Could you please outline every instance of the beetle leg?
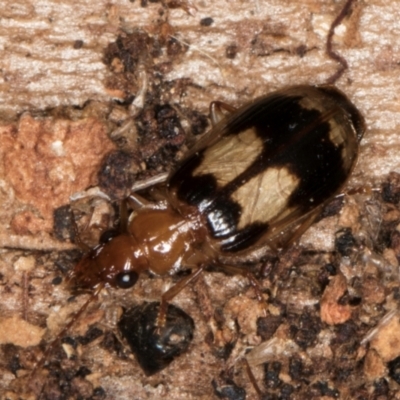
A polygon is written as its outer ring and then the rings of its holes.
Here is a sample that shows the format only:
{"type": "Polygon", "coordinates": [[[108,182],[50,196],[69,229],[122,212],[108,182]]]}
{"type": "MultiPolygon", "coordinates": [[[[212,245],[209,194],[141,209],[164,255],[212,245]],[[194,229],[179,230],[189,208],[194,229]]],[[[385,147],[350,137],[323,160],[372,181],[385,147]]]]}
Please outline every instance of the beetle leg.
{"type": "Polygon", "coordinates": [[[165,325],[166,315],[168,303],[177,295],[187,286],[197,280],[197,279],[204,270],[207,265],[203,264],[194,272],[187,276],[182,279],[169,289],[161,295],[161,300],[160,309],[157,321],[157,325],[160,329],[165,325]]]}
{"type": "Polygon", "coordinates": [[[262,246],[267,246],[276,253],[283,249],[284,250],[296,242],[301,236],[313,223],[320,214],[323,207],[321,205],[304,216],[297,216],[296,223],[288,224],[287,221],[294,216],[290,215],[286,218],[281,220],[279,224],[275,224],[273,232],[262,242],[262,246]]]}
{"type": "Polygon", "coordinates": [[[167,180],[169,175],[167,172],[164,172],[160,174],[152,177],[148,179],[136,182],[132,185],[131,190],[132,192],[136,192],[153,186],[157,184],[163,183],[167,180]]]}
{"type": "Polygon", "coordinates": [[[334,197],[335,199],[341,197],[345,195],[366,195],[371,196],[376,193],[379,194],[382,192],[382,189],[378,187],[371,186],[365,185],[367,186],[360,187],[350,188],[343,193],[339,194],[334,197]]]}
{"type": "Polygon", "coordinates": [[[137,194],[131,193],[128,197],[122,200],[120,204],[119,211],[120,220],[119,225],[119,231],[127,233],[127,229],[129,220],[128,203],[133,210],[137,210],[150,203],[150,202],[145,199],[141,196],[137,194]]]}
{"type": "Polygon", "coordinates": [[[233,266],[229,265],[219,264],[218,267],[224,270],[228,273],[237,275],[241,275],[245,277],[249,280],[250,285],[253,287],[258,301],[262,304],[265,309],[266,307],[266,303],[265,303],[262,291],[262,287],[261,287],[259,282],[255,277],[247,268],[243,267],[233,266]]]}
{"type": "Polygon", "coordinates": [[[119,228],[120,232],[125,232],[127,231],[128,223],[128,219],[129,215],[128,214],[127,203],[127,199],[125,199],[121,201],[119,209],[120,219],[119,224],[119,228]]]}
{"type": "Polygon", "coordinates": [[[92,248],[85,243],[84,242],[81,237],[79,231],[78,226],[75,219],[73,211],[71,209],[71,221],[75,236],[74,237],[73,242],[79,246],[80,248],[86,252],[90,251],[92,248]]]}
{"type": "MultiPolygon", "coordinates": [[[[86,310],[91,303],[96,299],[105,286],[101,283],[79,309],[72,316],[70,320],[57,335],[54,340],[50,343],[44,352],[41,358],[37,361],[32,370],[30,374],[30,381],[35,382],[35,376],[38,370],[43,367],[43,366],[53,351],[55,347],[71,328],[86,310]]],[[[45,388],[45,384],[41,389],[41,395],[45,388]]]]}
{"type": "Polygon", "coordinates": [[[316,218],[320,213],[322,208],[319,207],[311,213],[304,219],[301,222],[298,226],[292,227],[295,229],[289,229],[282,235],[277,237],[275,243],[273,240],[272,245],[275,246],[287,248],[293,244],[298,241],[305,231],[312,225],[316,218]]]}
{"type": "Polygon", "coordinates": [[[248,362],[246,358],[244,356],[243,361],[245,368],[245,370],[250,381],[258,395],[260,399],[262,398],[263,394],[263,393],[259,386],[248,362]]]}
{"type": "Polygon", "coordinates": [[[238,110],[234,107],[229,105],[229,104],[219,101],[215,101],[210,103],[210,116],[213,127],[214,126],[228,115],[233,113],[237,111],[238,110]]]}
{"type": "Polygon", "coordinates": [[[136,193],[131,193],[126,199],[123,203],[125,202],[125,208],[126,206],[127,201],[134,211],[135,210],[142,208],[142,207],[147,205],[151,203],[143,197],[139,195],[136,193]]]}

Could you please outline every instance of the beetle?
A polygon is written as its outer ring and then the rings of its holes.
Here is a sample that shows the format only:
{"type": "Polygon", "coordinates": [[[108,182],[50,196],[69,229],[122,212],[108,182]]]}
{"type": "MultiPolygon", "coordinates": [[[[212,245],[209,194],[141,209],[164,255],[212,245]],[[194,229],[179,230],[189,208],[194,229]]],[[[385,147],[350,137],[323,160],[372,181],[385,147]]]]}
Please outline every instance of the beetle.
{"type": "Polygon", "coordinates": [[[195,271],[163,295],[160,320],[162,325],[166,304],[171,299],[209,264],[236,265],[252,259],[267,249],[276,249],[296,240],[308,227],[321,209],[345,184],[356,163],[360,141],[365,130],[364,119],[358,110],[342,92],[332,86],[309,86],[303,85],[286,88],[259,98],[236,110],[224,103],[216,102],[211,104],[211,116],[214,126],[195,146],[190,153],[170,175],[165,185],[158,188],[160,200],[152,204],[137,194],[132,194],[128,200],[134,210],[128,219],[124,217],[121,230],[103,234],[99,244],[76,265],[69,277],[71,286],[81,289],[95,289],[101,287],[131,288],[140,274],[147,270],[158,275],[172,274],[184,267],[196,267],[195,271]]]}
{"type": "MultiPolygon", "coordinates": [[[[347,181],[356,163],[360,143],[365,130],[364,118],[353,103],[340,91],[332,86],[312,86],[302,85],[282,89],[257,99],[237,109],[220,102],[211,102],[210,111],[213,128],[200,140],[165,181],[153,188],[159,201],[151,202],[134,192],[121,204],[120,229],[103,232],[98,245],[87,253],[68,275],[68,285],[76,290],[92,291],[92,295],[57,336],[35,367],[31,376],[42,366],[55,344],[70,328],[104,287],[128,289],[134,286],[140,274],[147,271],[157,275],[173,274],[185,267],[194,271],[164,293],[156,313],[139,317],[152,326],[151,350],[160,347],[167,349],[168,340],[162,331],[170,317],[168,304],[174,296],[199,276],[208,265],[213,264],[248,275],[244,263],[257,260],[264,254],[287,246],[299,238],[309,226],[325,204],[337,194],[347,181]],[[127,211],[128,203],[133,210],[129,217],[127,211]]],[[[160,358],[147,374],[159,371],[166,363],[160,358]]],[[[192,338],[188,323],[188,341],[192,338]]]]}

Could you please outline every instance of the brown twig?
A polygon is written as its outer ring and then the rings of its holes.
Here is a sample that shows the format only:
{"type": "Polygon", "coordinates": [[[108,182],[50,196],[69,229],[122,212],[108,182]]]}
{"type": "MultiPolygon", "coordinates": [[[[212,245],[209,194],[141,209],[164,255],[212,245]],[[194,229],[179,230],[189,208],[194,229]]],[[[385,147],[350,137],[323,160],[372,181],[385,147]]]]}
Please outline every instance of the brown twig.
{"type": "Polygon", "coordinates": [[[346,16],[347,17],[349,15],[351,8],[353,4],[356,0],[347,0],[343,8],[339,14],[332,23],[327,36],[326,51],[329,57],[338,62],[340,65],[339,69],[327,80],[327,83],[333,84],[343,75],[344,71],[348,68],[348,64],[345,58],[335,51],[333,47],[332,39],[335,32],[336,27],[340,25],[346,16]]]}

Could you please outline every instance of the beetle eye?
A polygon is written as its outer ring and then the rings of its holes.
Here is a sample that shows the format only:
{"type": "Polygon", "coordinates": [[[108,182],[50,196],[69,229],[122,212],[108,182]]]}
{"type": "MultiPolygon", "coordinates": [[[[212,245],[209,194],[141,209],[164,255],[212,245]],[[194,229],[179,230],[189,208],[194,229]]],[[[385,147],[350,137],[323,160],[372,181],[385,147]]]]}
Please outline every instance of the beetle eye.
{"type": "Polygon", "coordinates": [[[109,230],[105,230],[101,235],[99,241],[102,244],[104,244],[108,242],[112,239],[120,234],[120,233],[118,230],[114,229],[107,229],[109,230]]]}
{"type": "Polygon", "coordinates": [[[116,285],[117,287],[125,289],[130,288],[134,286],[138,279],[138,274],[134,271],[126,271],[128,272],[123,272],[116,275],[115,279],[116,285]]]}

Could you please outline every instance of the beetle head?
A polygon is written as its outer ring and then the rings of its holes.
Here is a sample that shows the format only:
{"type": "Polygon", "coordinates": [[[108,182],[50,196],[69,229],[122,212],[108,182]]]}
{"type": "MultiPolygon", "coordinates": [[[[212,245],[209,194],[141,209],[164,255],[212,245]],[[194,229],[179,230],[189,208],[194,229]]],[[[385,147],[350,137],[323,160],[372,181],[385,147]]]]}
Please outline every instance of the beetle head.
{"type": "Polygon", "coordinates": [[[100,284],[110,287],[123,288],[131,288],[136,282],[140,273],[148,268],[147,258],[145,257],[141,248],[131,235],[117,233],[110,235],[108,231],[100,240],[100,244],[93,249],[83,257],[81,261],[76,265],[71,274],[69,283],[73,288],[82,290],[89,289],[93,289],[100,284]]]}

